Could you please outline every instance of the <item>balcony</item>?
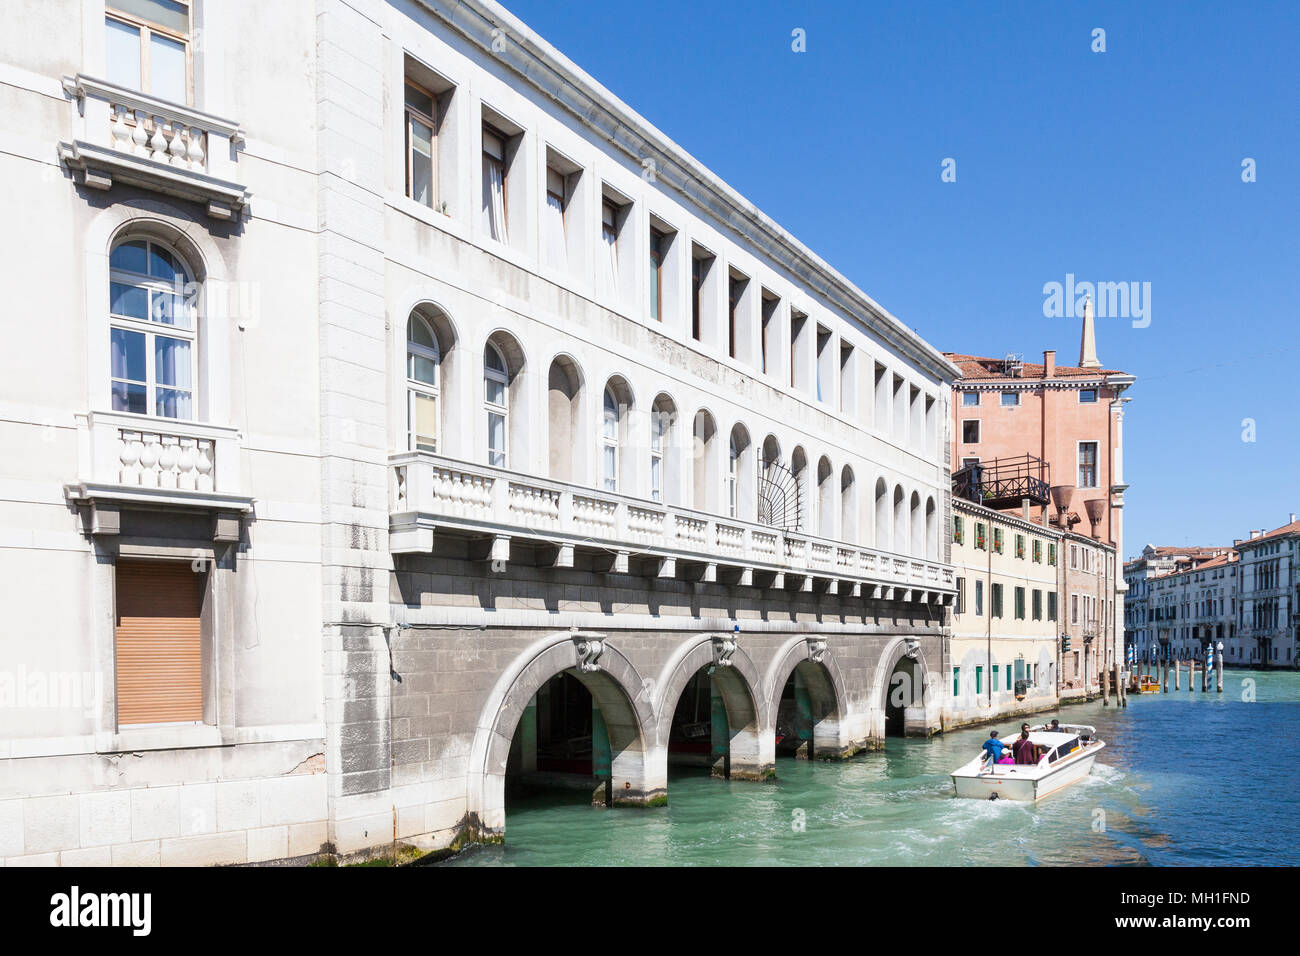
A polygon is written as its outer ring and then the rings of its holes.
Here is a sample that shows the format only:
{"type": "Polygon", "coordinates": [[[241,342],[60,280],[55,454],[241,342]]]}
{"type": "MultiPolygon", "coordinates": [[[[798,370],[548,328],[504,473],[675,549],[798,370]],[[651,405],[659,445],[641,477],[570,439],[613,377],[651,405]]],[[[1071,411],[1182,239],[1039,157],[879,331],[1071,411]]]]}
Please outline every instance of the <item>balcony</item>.
{"type": "Polygon", "coordinates": [[[995,509],[1018,508],[1025,499],[1041,507],[1050,503],[1050,483],[1048,479],[1048,465],[1041,459],[1027,454],[1008,458],[995,459],[968,465],[952,474],[952,495],[995,509]]]}
{"type": "Polygon", "coordinates": [[[670,505],[420,453],[403,453],[390,457],[390,549],[395,554],[433,553],[435,532],[470,538],[477,546],[477,558],[498,562],[511,561],[511,542],[531,545],[539,563],[555,567],[589,567],[599,571],[880,599],[949,605],[956,594],[952,569],[941,564],[876,551],[761,524],[725,518],[670,505]]]}
{"type": "Polygon", "coordinates": [[[63,77],[63,89],[77,104],[73,142],[60,144],[60,157],[87,187],[106,190],[119,181],[205,205],[209,216],[218,219],[238,219],[249,199],[249,192],[239,183],[236,147],[243,141],[242,131],[231,121],[83,75],[63,77]]]}
{"type": "Polygon", "coordinates": [[[89,533],[96,535],[119,534],[121,510],[184,512],[206,514],[211,518],[213,541],[237,541],[241,517],[252,511],[252,499],[244,494],[240,472],[242,436],[233,428],[114,412],[94,412],[77,417],[79,449],[78,480],[65,485],[65,496],[83,511],[89,533]]]}

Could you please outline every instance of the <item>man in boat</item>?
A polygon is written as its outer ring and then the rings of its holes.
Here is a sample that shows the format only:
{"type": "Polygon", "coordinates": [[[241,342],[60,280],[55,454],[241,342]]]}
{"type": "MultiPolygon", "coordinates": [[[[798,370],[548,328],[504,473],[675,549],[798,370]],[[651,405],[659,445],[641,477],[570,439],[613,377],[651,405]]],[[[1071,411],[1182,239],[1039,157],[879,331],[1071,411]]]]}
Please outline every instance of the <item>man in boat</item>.
{"type": "Polygon", "coordinates": [[[1049,732],[1056,733],[1061,733],[1063,732],[1058,719],[1053,719],[1048,729],[1049,732]]]}
{"type": "Polygon", "coordinates": [[[990,766],[997,763],[1001,758],[1005,746],[1002,741],[998,739],[998,732],[995,730],[990,730],[990,737],[984,744],[982,749],[984,753],[988,754],[990,766]]]}

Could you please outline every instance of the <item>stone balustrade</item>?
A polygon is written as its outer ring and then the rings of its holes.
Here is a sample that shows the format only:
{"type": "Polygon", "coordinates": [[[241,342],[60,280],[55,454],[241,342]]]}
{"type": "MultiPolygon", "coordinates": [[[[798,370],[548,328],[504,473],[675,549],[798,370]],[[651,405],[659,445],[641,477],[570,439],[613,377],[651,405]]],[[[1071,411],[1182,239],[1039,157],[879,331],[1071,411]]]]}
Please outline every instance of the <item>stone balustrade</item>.
{"type": "Polygon", "coordinates": [[[426,453],[401,453],[391,457],[391,545],[393,553],[418,553],[432,550],[434,530],[495,539],[493,557],[507,553],[510,538],[549,544],[563,552],[585,547],[625,556],[647,557],[682,564],[740,568],[745,581],[756,572],[765,572],[768,580],[782,581],[786,575],[809,584],[814,579],[833,582],[842,593],[859,593],[862,587],[871,587],[870,595],[949,603],[956,587],[952,568],[940,563],[896,555],[732,518],[721,518],[686,508],[449,459],[426,453]]]}
{"type": "Polygon", "coordinates": [[[107,190],[118,180],[207,203],[209,215],[224,219],[237,217],[248,200],[248,192],[239,184],[238,149],[244,137],[236,123],[189,107],[80,74],[63,78],[63,88],[76,105],[75,139],[60,146],[61,157],[70,167],[80,172],[86,186],[107,190]]]}

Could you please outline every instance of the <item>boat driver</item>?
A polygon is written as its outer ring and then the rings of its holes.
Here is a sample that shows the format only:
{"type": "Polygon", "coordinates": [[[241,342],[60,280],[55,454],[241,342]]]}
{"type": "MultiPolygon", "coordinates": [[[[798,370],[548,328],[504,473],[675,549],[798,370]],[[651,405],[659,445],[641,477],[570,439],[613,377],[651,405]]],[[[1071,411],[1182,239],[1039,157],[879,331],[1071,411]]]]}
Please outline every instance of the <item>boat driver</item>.
{"type": "Polygon", "coordinates": [[[1005,746],[1002,741],[998,739],[998,732],[995,730],[991,730],[989,739],[984,742],[982,751],[990,756],[990,764],[996,764],[1001,758],[1005,746]]]}

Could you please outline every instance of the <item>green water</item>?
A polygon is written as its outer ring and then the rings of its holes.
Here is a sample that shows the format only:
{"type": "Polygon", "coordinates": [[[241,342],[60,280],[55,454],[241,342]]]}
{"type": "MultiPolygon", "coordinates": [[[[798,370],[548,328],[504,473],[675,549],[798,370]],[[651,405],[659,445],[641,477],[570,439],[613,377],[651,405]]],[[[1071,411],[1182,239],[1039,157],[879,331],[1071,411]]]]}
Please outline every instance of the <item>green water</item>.
{"type": "MultiPolygon", "coordinates": [[[[1021,865],[1271,865],[1300,863],[1300,673],[1227,671],[1224,694],[1181,691],[1157,695],[1132,695],[1128,708],[1103,707],[1100,702],[1063,708],[1062,720],[1093,724],[1107,745],[1089,778],[1037,804],[954,799],[948,773],[977,752],[988,728],[953,732],[927,740],[889,739],[885,751],[842,762],[777,761],[778,781],[765,784],[714,780],[696,771],[670,774],[668,808],[593,810],[582,793],[559,793],[508,805],[506,845],[471,849],[443,865],[1021,865]]],[[[996,725],[1006,736],[1019,728],[1019,719],[996,725]]]]}

